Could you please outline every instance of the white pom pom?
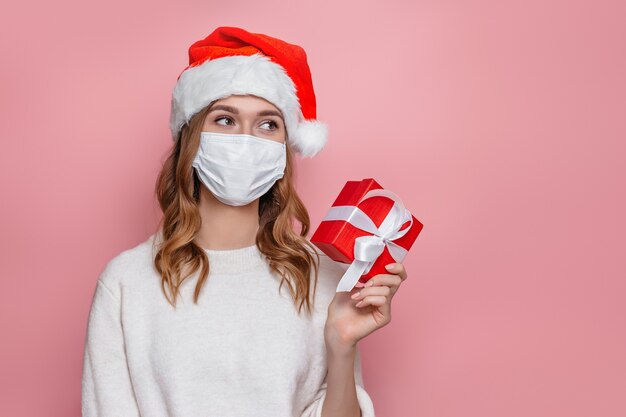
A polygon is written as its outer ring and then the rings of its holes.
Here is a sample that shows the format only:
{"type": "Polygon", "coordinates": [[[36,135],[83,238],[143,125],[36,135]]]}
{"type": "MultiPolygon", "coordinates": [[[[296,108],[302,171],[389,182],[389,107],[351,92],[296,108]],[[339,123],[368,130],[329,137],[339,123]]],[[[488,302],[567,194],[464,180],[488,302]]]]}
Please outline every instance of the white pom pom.
{"type": "Polygon", "coordinates": [[[328,133],[328,128],[326,124],[317,120],[304,120],[298,124],[295,132],[289,134],[289,140],[294,150],[304,157],[312,157],[314,156],[323,149],[327,141],[328,133]]]}

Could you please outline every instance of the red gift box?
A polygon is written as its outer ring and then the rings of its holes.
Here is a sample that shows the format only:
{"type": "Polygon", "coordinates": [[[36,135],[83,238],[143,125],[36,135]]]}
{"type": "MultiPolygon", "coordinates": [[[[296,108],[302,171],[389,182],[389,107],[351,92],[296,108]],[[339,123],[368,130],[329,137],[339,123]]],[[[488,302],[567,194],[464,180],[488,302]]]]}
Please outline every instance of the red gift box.
{"type": "Polygon", "coordinates": [[[385,264],[401,262],[424,226],[404,206],[400,198],[390,191],[384,189],[372,178],[367,178],[360,181],[348,181],[343,188],[327,214],[311,237],[311,242],[332,259],[338,262],[351,264],[338,286],[336,291],[350,291],[358,281],[364,283],[377,274],[386,274],[385,264]]]}

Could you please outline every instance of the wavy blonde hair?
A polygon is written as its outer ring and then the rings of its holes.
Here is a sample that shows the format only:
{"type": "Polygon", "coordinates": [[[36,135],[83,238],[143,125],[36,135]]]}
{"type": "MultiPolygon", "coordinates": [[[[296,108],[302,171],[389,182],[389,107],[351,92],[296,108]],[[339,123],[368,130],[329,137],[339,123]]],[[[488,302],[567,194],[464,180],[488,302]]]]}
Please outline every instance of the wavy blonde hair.
{"type": "MultiPolygon", "coordinates": [[[[168,302],[175,307],[180,285],[186,279],[200,269],[200,275],[194,291],[194,303],[198,303],[199,294],[209,275],[209,260],[205,251],[193,241],[202,224],[199,207],[201,183],[192,164],[200,143],[200,136],[206,115],[217,100],[194,115],[181,131],[161,169],[154,188],[163,214],[158,226],[162,234],[154,259],[154,264],[161,277],[162,289],[168,302]]],[[[286,283],[299,314],[304,306],[311,314],[313,302],[310,298],[310,272],[314,270],[313,300],[314,300],[318,277],[319,255],[310,242],[306,238],[310,228],[310,219],[306,208],[296,192],[293,182],[294,174],[293,156],[287,136],[286,143],[287,153],[285,174],[259,199],[259,227],[255,243],[262,254],[266,256],[271,270],[282,276],[278,290],[286,283]],[[300,232],[294,231],[292,222],[295,218],[301,225],[300,232]]]]}

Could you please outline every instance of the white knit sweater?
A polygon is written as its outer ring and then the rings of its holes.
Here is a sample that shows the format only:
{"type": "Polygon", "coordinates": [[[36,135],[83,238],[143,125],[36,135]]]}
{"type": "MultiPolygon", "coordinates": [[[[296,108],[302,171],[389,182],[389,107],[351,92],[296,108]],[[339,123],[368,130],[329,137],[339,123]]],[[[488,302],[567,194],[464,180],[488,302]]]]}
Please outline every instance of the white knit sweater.
{"type": "MultiPolygon", "coordinates": [[[[210,264],[210,272],[200,294],[198,306],[192,302],[197,277],[196,273],[183,283],[176,310],[167,302],[161,288],[161,277],[153,267],[154,241],[161,239],[158,232],[139,245],[122,252],[107,263],[97,282],[88,319],[82,378],[82,417],[289,417],[320,416],[325,397],[327,364],[323,330],[329,304],[345,268],[317,250],[321,259],[314,314],[310,320],[304,311],[298,316],[285,282],[278,294],[279,276],[271,272],[262,254],[255,245],[232,250],[206,250],[210,264]]],[[[357,395],[363,417],[375,417],[372,400],[364,388],[358,347],[354,364],[357,395]]]]}

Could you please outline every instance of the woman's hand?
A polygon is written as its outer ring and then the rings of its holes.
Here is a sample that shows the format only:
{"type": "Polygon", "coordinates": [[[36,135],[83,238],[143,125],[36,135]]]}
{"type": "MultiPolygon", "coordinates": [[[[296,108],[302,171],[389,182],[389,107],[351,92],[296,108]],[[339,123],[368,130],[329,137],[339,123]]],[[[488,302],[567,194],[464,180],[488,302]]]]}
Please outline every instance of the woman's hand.
{"type": "Polygon", "coordinates": [[[367,281],[364,287],[355,287],[351,292],[337,292],[328,308],[328,315],[325,328],[325,339],[328,347],[339,350],[353,348],[359,340],[389,323],[391,319],[391,301],[401,283],[408,277],[403,263],[392,263],[387,265],[388,274],[379,274],[374,276],[367,281]]]}

